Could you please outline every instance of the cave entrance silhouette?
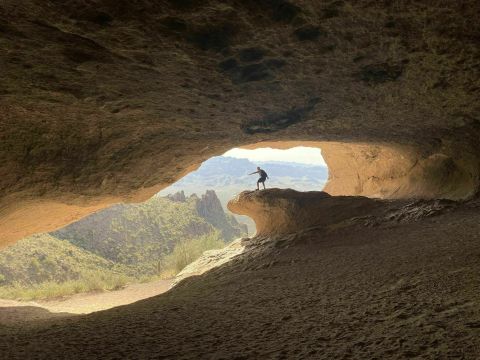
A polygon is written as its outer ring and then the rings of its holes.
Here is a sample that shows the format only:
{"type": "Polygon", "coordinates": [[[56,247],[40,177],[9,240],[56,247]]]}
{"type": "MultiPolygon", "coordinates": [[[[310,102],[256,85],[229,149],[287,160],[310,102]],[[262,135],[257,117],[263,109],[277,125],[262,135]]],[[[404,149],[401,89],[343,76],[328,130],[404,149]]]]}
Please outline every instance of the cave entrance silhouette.
{"type": "MultiPolygon", "coordinates": [[[[212,156],[199,164],[194,162],[185,164],[184,176],[164,189],[162,184],[143,189],[141,196],[123,199],[131,202],[149,199],[145,203],[113,205],[66,227],[81,238],[75,245],[80,245],[81,250],[62,249],[61,264],[47,255],[54,241],[50,237],[58,237],[64,244],[70,240],[63,229],[30,238],[27,248],[33,251],[23,258],[28,262],[24,268],[35,269],[35,276],[42,273],[42,266],[48,266],[49,275],[54,274],[56,266],[61,266],[63,274],[68,272],[65,268],[69,254],[77,260],[86,258],[83,251],[92,252],[101,272],[89,274],[89,283],[98,289],[98,280],[102,278],[101,254],[95,252],[91,247],[97,238],[104,240],[103,249],[129,249],[135,241],[128,236],[139,237],[137,249],[144,251],[133,263],[143,260],[148,254],[157,256],[154,244],[149,244],[148,239],[158,239],[166,219],[145,227],[145,218],[152,214],[151,204],[157,202],[156,209],[181,208],[195,214],[199,219],[194,225],[184,227],[197,235],[210,226],[215,228],[219,226],[219,216],[223,219],[237,219],[228,226],[241,228],[241,223],[247,223],[249,236],[255,233],[253,221],[249,217],[230,214],[225,203],[236,194],[244,190],[255,189],[256,177],[247,176],[259,165],[267,171],[271,179],[267,184],[268,188],[292,188],[299,191],[322,190],[332,195],[362,196],[376,198],[434,198],[443,197],[453,199],[469,197],[475,186],[474,178],[468,170],[469,163],[456,161],[442,153],[422,154],[411,147],[384,144],[296,141],[278,141],[273,142],[260,142],[229,149],[217,149],[210,152],[212,156]],[[92,231],[91,225],[98,226],[97,217],[102,217],[107,226],[100,232],[92,231]],[[111,224],[121,236],[109,235],[107,230],[111,224]],[[120,218],[114,217],[126,209],[128,214],[120,218]],[[116,239],[124,242],[115,247],[116,239]]],[[[49,304],[43,307],[53,312],[91,312],[129,303],[161,293],[168,289],[171,283],[159,279],[155,285],[133,284],[118,292],[109,293],[109,300],[88,297],[88,306],[78,311],[80,304],[65,309],[67,302],[63,301],[61,306],[49,304]]],[[[196,243],[199,257],[204,250],[219,248],[227,245],[219,256],[217,252],[212,258],[221,258],[214,264],[221,265],[243,251],[242,246],[232,240],[239,233],[220,245],[217,239],[206,237],[196,243]]],[[[200,274],[212,268],[212,260],[183,272],[177,279],[200,274]]],[[[125,262],[116,265],[116,270],[131,266],[132,262],[124,261],[126,253],[122,252],[104,260],[111,263],[121,259],[125,262]]],[[[108,280],[112,289],[122,288],[127,282],[110,272],[108,280]]],[[[189,215],[175,213],[167,221],[188,223],[189,215]]],[[[18,249],[13,248],[14,255],[8,253],[5,259],[18,258],[18,249]]],[[[188,246],[182,243],[177,253],[185,254],[188,246]]],[[[178,271],[195,259],[195,257],[183,262],[178,271]]],[[[175,253],[174,244],[170,244],[169,253],[175,253]]],[[[2,262],[0,258],[0,273],[2,273],[2,262]]],[[[44,291],[54,291],[50,288],[44,291]]]]}
{"type": "MultiPolygon", "coordinates": [[[[257,179],[255,176],[248,176],[259,166],[267,171],[269,178],[266,182],[267,188],[288,188],[299,191],[321,191],[328,180],[328,168],[318,147],[304,146],[297,142],[291,146],[287,142],[286,147],[280,142],[269,146],[269,144],[252,145],[240,148],[234,148],[221,155],[213,157],[203,162],[197,170],[193,171],[158,193],[159,196],[172,196],[178,192],[182,192],[186,197],[196,193],[202,193],[208,190],[214,190],[220,201],[224,210],[228,211],[227,202],[238,193],[245,190],[254,190],[257,179]]],[[[245,216],[235,215],[238,220],[247,224],[249,236],[255,234],[255,225],[251,219],[245,216]]]]}
{"type": "MultiPolygon", "coordinates": [[[[257,178],[247,175],[259,165],[268,170],[271,180],[268,187],[292,188],[299,190],[321,190],[327,181],[328,171],[319,148],[297,146],[287,149],[276,149],[269,147],[250,149],[234,148],[219,156],[212,157],[195,170],[143,203],[114,205],[50,233],[37,234],[23,239],[0,253],[0,273],[6,273],[0,286],[0,303],[6,300],[9,308],[15,308],[34,299],[48,318],[60,312],[69,313],[87,313],[126,304],[167,291],[180,272],[179,279],[193,275],[190,270],[182,272],[185,267],[200,257],[204,251],[229,247],[228,256],[222,258],[221,264],[243,250],[242,246],[231,243],[236,239],[255,234],[255,224],[249,217],[231,214],[227,208],[227,202],[238,193],[253,188],[257,178]],[[16,303],[14,299],[22,299],[24,303],[16,303]],[[9,261],[13,255],[17,261],[9,261]],[[60,302],[56,298],[64,297],[60,302]]],[[[201,270],[195,269],[194,274],[211,269],[211,264],[201,270]]]]}
{"type": "Polygon", "coordinates": [[[477,162],[474,155],[457,152],[453,156],[449,148],[433,149],[425,151],[414,145],[402,145],[391,143],[370,143],[329,141],[291,140],[264,141],[250,142],[244,139],[218,145],[208,144],[196,152],[191,152],[185,157],[168,159],[169,163],[148,162],[140,173],[124,174],[121,178],[107,177],[94,189],[85,194],[81,192],[57,192],[48,196],[27,197],[21,201],[6,202],[3,207],[0,225],[0,248],[32,234],[53,231],[95,212],[119,203],[137,203],[145,201],[183,177],[197,169],[209,158],[222,155],[233,147],[248,149],[267,147],[278,149],[285,149],[300,146],[321,148],[323,157],[328,167],[328,180],[323,190],[332,195],[363,196],[378,198],[442,198],[454,200],[469,198],[477,192],[479,179],[477,162]],[[126,181],[134,177],[135,181],[126,181]]]}

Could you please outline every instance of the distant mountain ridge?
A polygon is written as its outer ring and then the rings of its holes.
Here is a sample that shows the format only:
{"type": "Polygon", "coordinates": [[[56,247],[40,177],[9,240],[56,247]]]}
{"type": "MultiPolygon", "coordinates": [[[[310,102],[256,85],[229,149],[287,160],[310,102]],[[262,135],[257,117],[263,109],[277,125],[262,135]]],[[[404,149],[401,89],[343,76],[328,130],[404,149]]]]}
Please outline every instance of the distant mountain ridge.
{"type": "MultiPolygon", "coordinates": [[[[299,191],[322,190],[328,178],[328,168],[323,166],[289,162],[272,161],[264,162],[252,162],[251,160],[220,156],[211,158],[203,163],[198,170],[187,175],[174,184],[161,191],[158,196],[163,196],[183,190],[188,195],[197,192],[203,192],[209,189],[214,189],[225,211],[227,202],[237,194],[244,190],[252,190],[256,188],[257,175],[247,175],[255,170],[258,165],[268,173],[269,177],[266,183],[266,187],[291,188],[299,191]]],[[[241,216],[235,216],[239,220],[247,224],[249,228],[249,234],[254,234],[255,226],[251,219],[241,216]]]]}
{"type": "Polygon", "coordinates": [[[258,162],[254,163],[246,159],[241,159],[221,156],[212,158],[203,163],[198,170],[189,174],[174,184],[174,187],[178,187],[195,184],[206,186],[225,184],[225,179],[229,179],[229,184],[239,183],[244,184],[247,179],[251,183],[252,179],[248,174],[255,171],[258,165],[267,171],[272,182],[282,183],[282,178],[287,178],[301,180],[307,178],[311,186],[322,187],[328,176],[328,168],[322,166],[288,162],[270,161],[272,162],[258,162]]]}

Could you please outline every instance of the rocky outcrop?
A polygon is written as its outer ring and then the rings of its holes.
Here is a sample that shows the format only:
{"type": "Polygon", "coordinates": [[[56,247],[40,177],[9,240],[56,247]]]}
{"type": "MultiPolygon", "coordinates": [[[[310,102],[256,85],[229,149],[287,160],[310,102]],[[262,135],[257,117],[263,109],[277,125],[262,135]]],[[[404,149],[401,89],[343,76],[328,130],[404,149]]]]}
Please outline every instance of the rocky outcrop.
{"type": "Polygon", "coordinates": [[[201,198],[195,198],[195,205],[199,216],[205,219],[217,229],[221,231],[221,237],[227,241],[248,234],[248,229],[246,225],[238,222],[234,217],[226,213],[225,212],[214,190],[207,190],[205,194],[202,194],[201,198]]]}
{"type": "Polygon", "coordinates": [[[257,191],[243,191],[228,203],[229,210],[240,215],[247,215],[253,219],[257,228],[256,237],[263,238],[279,237],[313,230],[328,231],[355,224],[360,224],[364,226],[379,226],[419,221],[424,218],[439,215],[457,207],[459,203],[447,200],[388,201],[363,197],[341,196],[332,196],[325,192],[300,192],[290,189],[269,189],[257,191]]]}
{"type": "Polygon", "coordinates": [[[312,227],[333,225],[347,219],[360,216],[367,213],[373,213],[383,205],[382,201],[365,198],[357,198],[353,205],[350,197],[333,197],[325,192],[300,192],[289,189],[269,189],[258,191],[243,191],[228,203],[229,210],[237,214],[250,216],[255,222],[257,230],[257,236],[270,236],[294,233],[312,227]]]}
{"type": "Polygon", "coordinates": [[[171,194],[167,195],[167,198],[172,201],[175,202],[182,202],[182,203],[186,202],[186,197],[184,193],[184,191],[180,191],[173,194],[171,194]]]}
{"type": "MultiPolygon", "coordinates": [[[[0,237],[3,244],[35,232],[50,231],[114,203],[142,201],[198,166],[202,161],[236,146],[275,140],[328,141],[411,146],[415,159],[426,159],[434,187],[414,193],[434,196],[454,193],[460,198],[478,187],[479,88],[478,28],[470,25],[480,17],[479,1],[442,2],[302,1],[135,1],[125,2],[72,0],[67,2],[3,1],[0,7],[2,85],[0,91],[0,237]]],[[[374,171],[365,176],[358,172],[363,195],[384,193],[374,171]]],[[[408,197],[418,187],[413,183],[395,194],[408,197]]],[[[337,171],[333,171],[341,189],[350,188],[337,171]]],[[[392,193],[397,186],[394,181],[384,194],[392,193]]]]}
{"type": "Polygon", "coordinates": [[[231,260],[236,256],[241,254],[246,249],[242,243],[243,239],[237,239],[221,249],[205,251],[201,257],[187,266],[174,277],[171,287],[173,287],[186,278],[200,275],[210,270],[218,267],[226,263],[231,260]]]}
{"type": "Polygon", "coordinates": [[[214,190],[207,190],[196,203],[196,209],[200,216],[207,218],[215,218],[220,216],[224,214],[224,211],[220,202],[214,190]]]}

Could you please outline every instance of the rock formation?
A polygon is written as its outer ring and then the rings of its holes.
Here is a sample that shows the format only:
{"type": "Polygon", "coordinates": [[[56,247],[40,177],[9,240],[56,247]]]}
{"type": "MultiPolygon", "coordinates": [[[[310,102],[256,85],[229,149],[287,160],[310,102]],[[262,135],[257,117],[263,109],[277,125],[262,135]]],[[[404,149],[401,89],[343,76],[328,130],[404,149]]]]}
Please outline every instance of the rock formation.
{"type": "Polygon", "coordinates": [[[241,254],[245,248],[242,244],[242,239],[237,239],[221,249],[205,251],[201,257],[187,266],[175,276],[172,286],[173,287],[185,279],[193,276],[197,276],[220,266],[232,260],[236,256],[241,254]]]}
{"type": "Polygon", "coordinates": [[[205,194],[202,194],[201,199],[198,200],[196,204],[197,211],[199,215],[205,218],[219,217],[219,214],[224,214],[224,211],[218,198],[214,190],[207,190],[205,194]]]}
{"type": "Polygon", "coordinates": [[[231,214],[226,214],[214,190],[207,190],[205,194],[202,194],[201,198],[197,199],[195,206],[199,216],[203,218],[213,226],[221,231],[222,239],[229,240],[248,234],[248,229],[246,225],[238,222],[231,214]]]}
{"type": "Polygon", "coordinates": [[[257,230],[257,236],[266,236],[283,235],[297,232],[310,227],[336,223],[349,218],[367,213],[371,213],[377,208],[381,207],[382,202],[366,198],[360,198],[355,203],[355,207],[351,207],[352,197],[332,197],[326,192],[299,192],[289,189],[284,190],[278,189],[268,189],[261,191],[244,191],[228,203],[229,210],[237,214],[250,216],[255,222],[257,230]]]}
{"type": "Polygon", "coordinates": [[[257,228],[257,237],[278,237],[314,229],[320,230],[333,229],[357,222],[367,225],[375,225],[405,221],[413,221],[437,214],[459,205],[455,202],[446,200],[420,200],[411,202],[401,201],[387,201],[362,197],[340,196],[331,196],[325,192],[300,192],[289,189],[269,189],[260,191],[243,191],[228,203],[229,210],[240,215],[247,215],[253,219],[257,228]]]}
{"type": "Polygon", "coordinates": [[[186,201],[186,197],[185,196],[184,191],[179,191],[174,194],[170,194],[166,197],[172,201],[177,202],[184,202],[186,201]]]}
{"type": "Polygon", "coordinates": [[[154,358],[158,357],[194,359],[211,358],[304,358],[325,359],[454,358],[477,359],[480,353],[480,308],[478,300],[480,257],[480,203],[478,199],[462,203],[435,200],[423,201],[376,200],[354,197],[330,197],[322,193],[314,193],[317,205],[307,200],[304,193],[272,189],[243,194],[234,202],[239,210],[244,208],[253,214],[256,205],[258,216],[275,221],[281,212],[274,207],[281,205],[295,212],[299,203],[304,203],[311,211],[309,224],[290,222],[290,227],[276,232],[262,227],[263,235],[234,242],[242,252],[223,265],[197,275],[224,259],[226,250],[208,254],[183,274],[188,276],[165,294],[128,305],[84,316],[28,324],[12,324],[0,328],[0,356],[13,360],[33,357],[37,359],[61,358],[67,354],[71,359],[112,358],[154,358]],[[272,202],[274,195],[280,199],[278,204],[272,202]],[[265,214],[260,210],[272,210],[265,214]]]}
{"type": "MultiPolygon", "coordinates": [[[[451,185],[437,185],[412,194],[464,197],[478,190],[479,70],[478,28],[472,25],[480,15],[479,1],[445,2],[299,1],[159,1],[114,2],[99,0],[89,5],[82,0],[51,3],[7,0],[0,5],[2,84],[0,92],[0,178],[1,240],[4,244],[34,232],[49,231],[118,201],[142,201],[199,165],[203,160],[237,146],[275,140],[328,141],[409,147],[409,161],[414,164],[428,158],[426,165],[434,179],[438,173],[451,185]],[[460,180],[460,191],[451,181],[460,180]]],[[[377,194],[394,192],[391,188],[383,189],[373,166],[361,182],[377,194]]],[[[401,186],[403,197],[418,187],[401,186]]],[[[403,159],[390,158],[393,169],[403,159]]]]}
{"type": "MultiPolygon", "coordinates": [[[[330,230],[330,231],[360,223],[367,227],[418,221],[430,216],[436,216],[458,205],[452,201],[417,201],[406,204],[402,202],[389,202],[357,197],[333,197],[325,192],[300,192],[289,189],[268,189],[261,191],[245,191],[238,195],[228,203],[229,210],[240,215],[247,215],[253,219],[257,227],[256,239],[266,238],[268,243],[275,242],[271,239],[288,239],[289,235],[302,233],[314,229],[321,231],[330,230]]],[[[249,238],[235,240],[223,249],[206,251],[201,258],[185,267],[175,278],[172,287],[188,277],[200,275],[224,264],[245,251],[245,245],[252,247],[249,238]]]]}
{"type": "Polygon", "coordinates": [[[31,233],[51,231],[114,203],[143,201],[208,159],[233,147],[276,141],[320,142],[332,175],[326,190],[332,195],[361,195],[401,200],[379,200],[274,191],[240,195],[231,208],[253,216],[262,234],[245,245],[246,251],[226,265],[184,281],[163,296],[105,312],[23,328],[0,328],[0,355],[8,359],[72,357],[81,359],[126,357],[241,358],[478,358],[480,345],[479,272],[479,205],[476,199],[480,184],[479,31],[480,5],[478,1],[258,0],[63,1],[5,0],[0,4],[0,62],[2,69],[0,92],[0,241],[3,246],[31,233]],[[466,201],[453,204],[440,198],[466,201]],[[411,201],[405,198],[433,199],[411,201]]]}

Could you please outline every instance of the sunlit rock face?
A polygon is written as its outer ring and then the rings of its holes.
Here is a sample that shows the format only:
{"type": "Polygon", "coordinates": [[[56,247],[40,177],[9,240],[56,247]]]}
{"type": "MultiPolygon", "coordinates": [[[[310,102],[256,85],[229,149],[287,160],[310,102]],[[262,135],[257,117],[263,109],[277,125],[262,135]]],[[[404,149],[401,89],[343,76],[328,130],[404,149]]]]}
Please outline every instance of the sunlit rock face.
{"type": "Polygon", "coordinates": [[[381,143],[362,143],[307,141],[266,141],[247,145],[242,147],[249,149],[268,147],[279,149],[286,149],[299,146],[317,147],[321,149],[322,156],[328,166],[329,178],[323,190],[332,195],[365,196],[374,198],[395,199],[409,198],[428,199],[439,198],[457,200],[470,198],[478,192],[480,176],[479,172],[480,164],[476,154],[471,152],[445,147],[429,151],[416,146],[381,143]]]}
{"type": "Polygon", "coordinates": [[[255,222],[257,230],[256,238],[276,238],[291,234],[300,234],[306,231],[312,231],[316,234],[333,231],[357,224],[366,227],[374,227],[382,225],[395,224],[414,221],[446,212],[457,207],[460,203],[449,200],[382,200],[363,197],[341,196],[331,196],[327,193],[322,191],[299,192],[291,189],[273,189],[250,191],[244,191],[228,202],[228,209],[234,213],[251,217],[255,222]]]}
{"type": "Polygon", "coordinates": [[[171,287],[175,286],[183,280],[190,277],[200,275],[213,269],[221,266],[230,261],[235,257],[243,253],[246,248],[242,244],[242,239],[240,238],[235,240],[223,248],[206,251],[202,254],[202,256],[195,261],[189,264],[176,275],[172,283],[171,287]]]}
{"type": "Polygon", "coordinates": [[[445,149],[439,149],[431,152],[423,153],[416,147],[385,144],[376,144],[323,143],[321,147],[323,156],[329,167],[329,179],[324,190],[333,195],[356,195],[380,198],[398,199],[405,198],[416,198],[427,199],[438,198],[458,200],[470,198],[478,192],[479,182],[479,165],[478,158],[467,152],[454,153],[445,149]]]}
{"type": "MultiPolygon", "coordinates": [[[[74,0],[49,3],[31,0],[26,2],[4,1],[0,4],[0,62],[2,69],[0,96],[0,233],[2,242],[10,242],[35,231],[51,230],[118,201],[142,201],[209,158],[236,146],[271,140],[298,140],[379,143],[411,146],[416,157],[433,158],[434,168],[451,168],[462,185],[472,181],[469,191],[458,191],[459,198],[477,186],[479,118],[478,27],[472,26],[480,16],[478,1],[447,2],[297,1],[276,0],[262,1],[146,1],[74,0]]],[[[442,186],[431,195],[453,193],[442,186]]],[[[394,192],[371,188],[371,194],[394,192]]],[[[398,194],[408,195],[413,185],[398,194]]]]}
{"type": "Polygon", "coordinates": [[[365,198],[359,198],[353,203],[351,197],[333,197],[324,192],[300,192],[289,189],[269,189],[257,191],[243,191],[228,203],[228,209],[236,214],[250,216],[255,222],[258,236],[272,236],[298,232],[313,226],[322,227],[335,224],[352,217],[375,213],[375,209],[382,207],[381,201],[365,198]]]}

